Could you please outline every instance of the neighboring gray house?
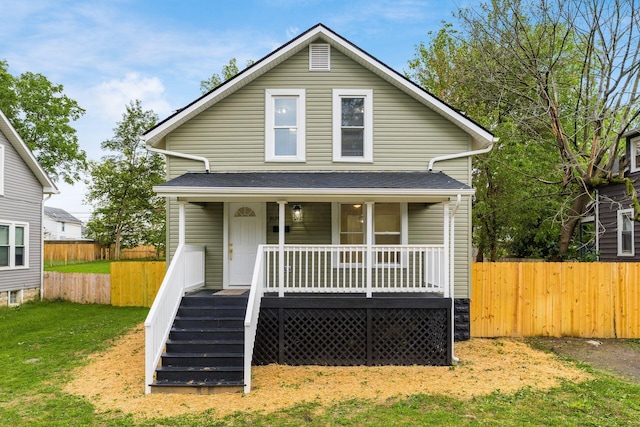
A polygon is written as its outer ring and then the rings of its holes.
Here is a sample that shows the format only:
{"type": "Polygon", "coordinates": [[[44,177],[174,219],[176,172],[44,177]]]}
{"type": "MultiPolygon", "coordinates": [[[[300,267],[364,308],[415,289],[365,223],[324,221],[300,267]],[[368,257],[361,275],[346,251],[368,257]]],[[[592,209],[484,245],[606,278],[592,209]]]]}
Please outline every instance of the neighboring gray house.
{"type": "Polygon", "coordinates": [[[82,238],[82,222],[78,219],[64,210],[59,208],[44,206],[44,215],[43,222],[44,236],[45,240],[78,240],[82,238]]]}
{"type": "Polygon", "coordinates": [[[59,191],[39,164],[29,149],[5,116],[0,110],[0,305],[12,305],[40,297],[42,282],[42,251],[43,239],[42,228],[43,206],[43,194],[55,194],[59,191]]]}
{"type": "Polygon", "coordinates": [[[146,322],[147,355],[146,364],[147,391],[182,387],[241,386],[250,391],[250,363],[320,364],[343,365],[368,364],[450,364],[453,359],[453,334],[458,339],[469,338],[469,315],[471,248],[471,155],[489,151],[495,139],[490,132],[321,24],[308,30],[152,128],[144,136],[149,150],[167,155],[167,182],[154,189],[167,199],[167,239],[170,267],[146,322]]]}
{"type": "MultiPolygon", "coordinates": [[[[640,261],[640,222],[634,220],[635,215],[631,200],[626,191],[624,184],[613,184],[599,189],[596,207],[600,233],[598,237],[596,250],[600,261],[634,262],[640,261]]],[[[627,166],[623,172],[624,176],[633,179],[635,191],[640,195],[640,129],[635,129],[625,134],[626,144],[625,157],[627,166]]]]}

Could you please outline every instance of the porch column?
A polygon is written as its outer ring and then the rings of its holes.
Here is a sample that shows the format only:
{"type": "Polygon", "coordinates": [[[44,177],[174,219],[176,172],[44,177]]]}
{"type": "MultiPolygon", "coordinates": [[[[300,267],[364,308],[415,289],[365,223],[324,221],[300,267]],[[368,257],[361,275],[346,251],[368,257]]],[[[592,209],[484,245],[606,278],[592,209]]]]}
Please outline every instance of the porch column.
{"type": "Polygon", "coordinates": [[[284,297],[284,289],[285,257],[284,253],[285,237],[285,207],[287,203],[286,201],[278,201],[279,215],[279,243],[278,282],[278,286],[279,288],[278,293],[279,297],[284,297]]]}
{"type": "Polygon", "coordinates": [[[445,298],[449,297],[449,252],[450,244],[449,240],[450,238],[450,220],[449,205],[449,201],[443,202],[444,212],[444,233],[443,237],[444,249],[444,260],[443,264],[444,272],[444,296],[445,298]]]}
{"type": "Polygon", "coordinates": [[[186,228],[185,221],[185,205],[188,203],[183,201],[178,201],[179,215],[178,233],[179,241],[179,246],[184,245],[186,240],[185,235],[186,228]]]}
{"type": "Polygon", "coordinates": [[[366,216],[367,214],[366,223],[366,297],[371,299],[372,295],[372,275],[373,253],[373,242],[374,238],[373,227],[373,212],[374,202],[365,202],[366,206],[366,216]]]}

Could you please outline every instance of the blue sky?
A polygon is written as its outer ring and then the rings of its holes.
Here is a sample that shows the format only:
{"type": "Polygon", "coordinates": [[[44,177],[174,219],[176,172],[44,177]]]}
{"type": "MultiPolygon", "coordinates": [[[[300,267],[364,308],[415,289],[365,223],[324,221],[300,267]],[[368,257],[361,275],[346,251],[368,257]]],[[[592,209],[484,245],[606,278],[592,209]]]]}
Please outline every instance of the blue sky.
{"type": "MultiPolygon", "coordinates": [[[[347,1],[295,0],[212,1],[194,0],[112,0],[106,1],[0,0],[0,59],[8,61],[10,73],[16,75],[26,71],[41,73],[54,83],[64,85],[65,93],[87,110],[85,116],[75,123],[81,146],[92,160],[99,160],[102,154],[99,144],[113,135],[112,131],[130,100],[141,99],[144,108],[154,110],[162,119],[200,96],[199,84],[235,56],[242,67],[248,59],[257,60],[315,24],[322,23],[391,67],[402,72],[415,53],[415,45],[428,40],[428,31],[437,31],[443,21],[453,22],[452,12],[474,0],[353,0],[347,1]]],[[[74,186],[59,184],[62,194],[51,198],[46,205],[62,208],[84,220],[88,219],[92,207],[82,204],[85,188],[81,183],[74,186]]]]}

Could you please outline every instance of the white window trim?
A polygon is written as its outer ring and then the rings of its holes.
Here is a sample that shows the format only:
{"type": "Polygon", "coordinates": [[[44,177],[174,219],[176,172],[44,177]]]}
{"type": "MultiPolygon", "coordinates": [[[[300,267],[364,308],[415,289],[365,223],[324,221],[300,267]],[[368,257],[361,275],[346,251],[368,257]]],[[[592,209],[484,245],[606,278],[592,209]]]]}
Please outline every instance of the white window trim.
{"type": "Polygon", "coordinates": [[[630,172],[632,173],[640,171],[640,164],[636,164],[637,155],[640,153],[637,153],[636,144],[640,141],[640,137],[636,137],[631,139],[629,144],[630,146],[630,172]]]}
{"type": "Polygon", "coordinates": [[[4,196],[4,184],[5,168],[5,164],[4,145],[0,144],[0,196],[4,196]]]}
{"type": "Polygon", "coordinates": [[[618,251],[617,255],[625,257],[631,257],[635,256],[635,221],[633,221],[634,209],[625,209],[617,211],[617,245],[618,251]],[[623,252],[622,247],[622,239],[623,221],[625,217],[630,217],[632,226],[631,231],[631,252],[623,252]]]}
{"type": "Polygon", "coordinates": [[[306,117],[305,108],[306,104],[305,89],[265,89],[265,162],[305,162],[306,158],[305,150],[306,132],[306,117]],[[296,156],[275,156],[274,107],[274,98],[284,96],[295,97],[297,100],[297,135],[296,156]]]}
{"type": "Polygon", "coordinates": [[[373,90],[369,89],[333,89],[333,127],[333,162],[365,162],[369,163],[373,162],[373,90]],[[362,157],[348,156],[342,156],[341,119],[342,114],[340,101],[342,97],[363,97],[365,101],[364,132],[364,152],[362,157]]]}
{"type": "Polygon", "coordinates": [[[0,271],[5,270],[29,269],[29,223],[16,222],[0,220],[0,225],[9,226],[9,266],[4,267],[0,267],[0,271]],[[15,265],[15,227],[24,227],[24,258],[25,262],[24,265],[18,266],[15,265]]]}
{"type": "MultiPolygon", "coordinates": [[[[340,245],[341,230],[340,215],[340,202],[332,202],[332,245],[340,245]]],[[[400,202],[400,216],[401,224],[400,245],[408,246],[408,204],[405,202],[400,202]]],[[[355,203],[362,204],[363,210],[363,215],[365,219],[365,228],[363,231],[364,236],[363,245],[367,244],[366,220],[367,216],[367,205],[359,200],[344,204],[353,204],[355,203]]],[[[395,264],[384,264],[374,263],[373,268],[389,266],[395,264]]],[[[334,268],[338,266],[336,254],[335,253],[332,261],[334,268]]],[[[402,259],[402,265],[406,265],[407,261],[404,256],[402,259]]],[[[339,266],[342,267],[349,266],[349,264],[340,264],[339,266]]],[[[361,266],[361,264],[353,264],[352,267],[361,266]]],[[[373,208],[375,213],[375,202],[373,208]]],[[[374,231],[374,240],[375,238],[375,229],[374,231]]],[[[374,241],[372,245],[376,245],[374,241]]]]}

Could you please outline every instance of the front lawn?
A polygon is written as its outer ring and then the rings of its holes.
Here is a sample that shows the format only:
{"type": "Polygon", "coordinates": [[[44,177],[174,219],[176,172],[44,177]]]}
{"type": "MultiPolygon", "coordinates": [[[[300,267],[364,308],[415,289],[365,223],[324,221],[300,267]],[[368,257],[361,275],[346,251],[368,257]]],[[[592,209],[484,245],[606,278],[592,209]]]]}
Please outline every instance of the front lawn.
{"type": "Polygon", "coordinates": [[[269,414],[261,412],[239,413],[224,417],[217,417],[214,409],[201,413],[156,419],[140,419],[118,411],[99,413],[89,401],[64,392],[64,384],[70,380],[72,369],[88,362],[87,355],[107,348],[113,340],[144,320],[148,309],[76,304],[61,302],[37,302],[14,308],[0,308],[0,425],[21,426],[308,426],[416,426],[437,425],[476,426],[480,425],[511,426],[533,425],[538,426],[620,426],[635,425],[640,417],[640,386],[612,378],[600,373],[594,373],[595,379],[577,384],[566,382],[561,386],[547,391],[524,389],[512,394],[498,392],[468,400],[460,400],[452,397],[426,394],[403,396],[380,402],[365,400],[347,400],[324,406],[314,400],[269,414]]]}

